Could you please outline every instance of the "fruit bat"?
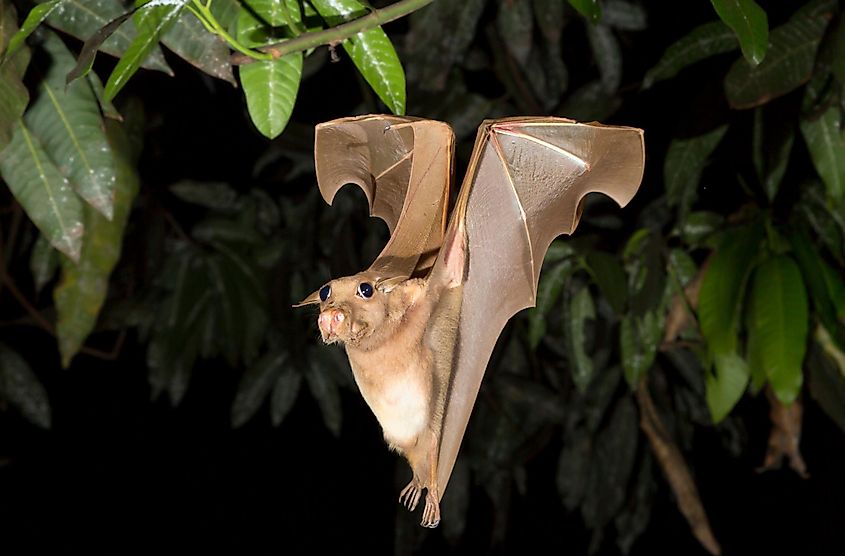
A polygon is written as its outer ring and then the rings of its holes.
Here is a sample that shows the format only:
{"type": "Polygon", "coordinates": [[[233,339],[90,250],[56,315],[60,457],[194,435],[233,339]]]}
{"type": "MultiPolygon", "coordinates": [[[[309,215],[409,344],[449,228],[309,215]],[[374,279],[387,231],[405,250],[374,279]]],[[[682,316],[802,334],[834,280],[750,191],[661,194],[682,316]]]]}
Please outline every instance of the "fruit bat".
{"type": "Polygon", "coordinates": [[[386,246],[369,268],[353,276],[333,279],[296,305],[320,304],[318,325],[324,342],[344,345],[359,390],[382,426],[386,442],[408,460],[414,475],[398,499],[412,511],[426,490],[422,526],[436,527],[440,520],[439,502],[445,491],[491,352],[506,322],[521,309],[534,306],[540,269],[549,244],[560,234],[572,234],[580,218],[584,195],[601,191],[623,207],[633,197],[641,182],[644,164],[643,130],[547,117],[518,117],[484,121],[480,126],[465,177],[447,225],[450,184],[453,172],[454,135],[447,123],[381,114],[338,119],[316,126],[315,157],[318,186],[329,205],[340,188],[349,182],[360,186],[367,198],[372,215],[383,219],[392,233],[386,246]]]}

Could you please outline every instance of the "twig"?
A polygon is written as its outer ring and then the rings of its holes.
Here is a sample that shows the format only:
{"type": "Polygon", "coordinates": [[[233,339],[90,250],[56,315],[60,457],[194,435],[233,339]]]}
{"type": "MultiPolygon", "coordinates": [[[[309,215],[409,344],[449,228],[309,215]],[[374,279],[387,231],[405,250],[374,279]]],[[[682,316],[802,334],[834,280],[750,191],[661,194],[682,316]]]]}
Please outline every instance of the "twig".
{"type": "MultiPolygon", "coordinates": [[[[343,24],[320,31],[306,33],[291,39],[258,48],[257,50],[271,54],[275,60],[291,53],[302,51],[319,46],[342,42],[356,34],[403,17],[433,2],[433,0],[401,0],[389,6],[377,10],[372,8],[369,14],[343,24]]],[[[243,65],[258,61],[243,54],[233,54],[230,59],[231,65],[243,65]]]]}

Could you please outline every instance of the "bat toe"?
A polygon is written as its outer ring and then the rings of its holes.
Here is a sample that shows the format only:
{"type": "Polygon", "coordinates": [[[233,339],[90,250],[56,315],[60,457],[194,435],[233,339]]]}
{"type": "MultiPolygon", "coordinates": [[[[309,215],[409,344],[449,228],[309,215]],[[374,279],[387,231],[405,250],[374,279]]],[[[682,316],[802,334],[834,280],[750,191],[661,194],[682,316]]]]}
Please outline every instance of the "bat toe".
{"type": "Polygon", "coordinates": [[[406,507],[409,511],[413,511],[416,507],[421,495],[422,488],[417,480],[413,479],[401,492],[399,498],[399,502],[406,507]]]}
{"type": "Polygon", "coordinates": [[[436,528],[440,522],[439,500],[429,492],[426,497],[426,502],[422,517],[421,526],[428,528],[436,528]]]}

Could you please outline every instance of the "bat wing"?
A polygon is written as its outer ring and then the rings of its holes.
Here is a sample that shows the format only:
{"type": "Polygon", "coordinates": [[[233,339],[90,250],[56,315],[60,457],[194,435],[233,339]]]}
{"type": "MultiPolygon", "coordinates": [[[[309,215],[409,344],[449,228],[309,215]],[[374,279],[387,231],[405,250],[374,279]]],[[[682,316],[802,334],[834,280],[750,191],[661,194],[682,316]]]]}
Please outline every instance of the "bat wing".
{"type": "Polygon", "coordinates": [[[338,190],[347,183],[357,184],[363,190],[369,202],[371,215],[380,217],[386,222],[391,233],[391,239],[369,270],[379,278],[405,277],[424,274],[431,268],[441,245],[445,229],[455,136],[447,124],[436,121],[386,115],[368,115],[330,121],[317,125],[315,137],[315,164],[319,188],[325,200],[330,204],[338,190]]]}
{"type": "Polygon", "coordinates": [[[634,196],[641,182],[644,165],[643,131],[635,128],[585,124],[558,118],[510,118],[483,122],[479,129],[471,161],[446,233],[442,257],[434,265],[431,280],[448,273],[449,252],[454,242],[465,242],[462,294],[458,334],[449,393],[445,411],[438,464],[438,485],[442,496],[446,487],[491,353],[504,325],[517,311],[534,306],[540,269],[548,247],[556,236],[573,232],[579,220],[582,200],[589,192],[603,192],[623,206],[634,196]]]}

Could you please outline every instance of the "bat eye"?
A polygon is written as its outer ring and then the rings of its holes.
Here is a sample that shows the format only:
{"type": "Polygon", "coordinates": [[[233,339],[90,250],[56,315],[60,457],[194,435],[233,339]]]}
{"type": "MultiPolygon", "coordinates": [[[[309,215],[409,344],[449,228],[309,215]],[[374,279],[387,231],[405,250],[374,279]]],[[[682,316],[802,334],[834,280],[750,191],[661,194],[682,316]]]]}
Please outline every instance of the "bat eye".
{"type": "Polygon", "coordinates": [[[367,299],[371,298],[374,292],[374,288],[371,284],[366,282],[361,282],[358,287],[357,292],[360,297],[367,299]]]}
{"type": "Polygon", "coordinates": [[[320,289],[319,293],[320,301],[325,302],[331,294],[331,288],[329,285],[325,285],[320,289]]]}

